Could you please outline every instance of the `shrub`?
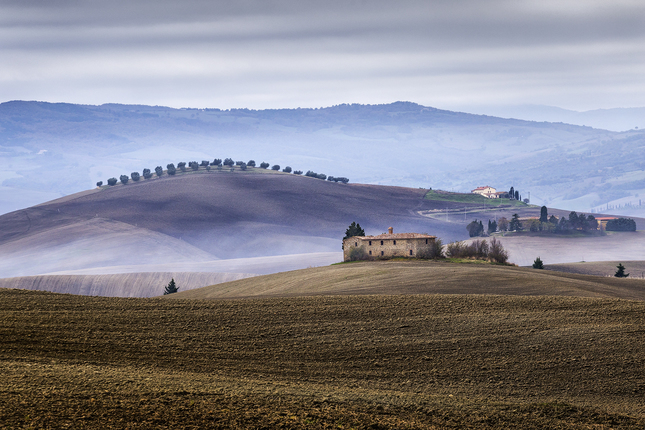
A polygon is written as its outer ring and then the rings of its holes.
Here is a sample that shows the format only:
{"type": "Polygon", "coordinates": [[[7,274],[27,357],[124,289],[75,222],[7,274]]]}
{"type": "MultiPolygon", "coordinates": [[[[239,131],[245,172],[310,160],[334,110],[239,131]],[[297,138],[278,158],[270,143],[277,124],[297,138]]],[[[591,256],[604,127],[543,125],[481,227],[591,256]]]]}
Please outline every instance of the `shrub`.
{"type": "Polygon", "coordinates": [[[248,167],[254,167],[256,166],[256,162],[254,160],[250,160],[246,163],[248,167]]]}
{"type": "Polygon", "coordinates": [[[302,175],[303,173],[303,171],[297,170],[293,171],[293,174],[298,175],[302,175]]]}
{"type": "Polygon", "coordinates": [[[96,183],[97,187],[101,187],[103,184],[103,182],[101,181],[99,181],[96,183]]]}
{"type": "Polygon", "coordinates": [[[369,257],[363,246],[359,246],[361,247],[356,247],[351,249],[349,255],[349,261],[367,260],[369,257]]]}
{"type": "Polygon", "coordinates": [[[107,180],[107,182],[109,186],[113,186],[116,185],[117,181],[117,179],[113,177],[107,180]]]}
{"type": "Polygon", "coordinates": [[[544,269],[544,267],[543,262],[539,256],[534,260],[532,267],[535,269],[544,269]]]}
{"type": "Polygon", "coordinates": [[[129,179],[130,178],[126,175],[121,175],[120,178],[121,183],[124,184],[124,185],[128,183],[129,179]]]}
{"type": "Polygon", "coordinates": [[[235,165],[239,166],[243,164],[245,162],[241,161],[237,161],[236,160],[235,165]]]}
{"type": "Polygon", "coordinates": [[[195,161],[191,161],[190,163],[189,161],[189,166],[193,171],[197,171],[199,168],[199,163],[198,163],[195,161]]]}
{"type": "Polygon", "coordinates": [[[147,168],[143,169],[143,177],[146,179],[150,179],[152,176],[151,170],[147,168]]]}
{"type": "Polygon", "coordinates": [[[163,174],[163,168],[161,166],[157,166],[155,169],[155,172],[158,177],[162,176],[163,174]]]}
{"type": "Polygon", "coordinates": [[[179,162],[177,165],[178,168],[183,172],[187,171],[186,170],[186,163],[184,162],[179,162]]]}
{"type": "Polygon", "coordinates": [[[487,259],[489,252],[489,246],[486,240],[475,240],[469,244],[466,250],[467,255],[474,258],[479,259],[487,259]]]}
{"type": "Polygon", "coordinates": [[[140,174],[137,172],[132,172],[130,175],[133,181],[139,181],[140,179],[140,174]]]}
{"type": "Polygon", "coordinates": [[[286,166],[282,171],[286,173],[290,173],[292,172],[292,168],[290,166],[286,166]]]}
{"type": "Polygon", "coordinates": [[[221,166],[222,164],[222,160],[217,158],[210,164],[213,166],[221,166]]]}
{"type": "Polygon", "coordinates": [[[204,167],[208,167],[210,164],[208,160],[202,160],[200,165],[204,167]]]}
{"type": "Polygon", "coordinates": [[[446,249],[445,253],[447,257],[455,258],[459,258],[463,256],[465,248],[465,244],[463,242],[459,241],[449,243],[446,247],[446,249]]]}
{"type": "Polygon", "coordinates": [[[504,264],[508,261],[508,255],[507,251],[503,248],[502,244],[494,236],[490,242],[488,257],[491,261],[499,263],[504,264]]]}
{"type": "Polygon", "coordinates": [[[332,176],[328,176],[327,179],[328,181],[333,182],[335,178],[332,176]]]}
{"type": "Polygon", "coordinates": [[[325,180],[327,176],[324,174],[318,174],[316,177],[319,179],[325,180]]]}
{"type": "Polygon", "coordinates": [[[173,163],[171,163],[167,165],[167,173],[170,175],[175,175],[176,171],[176,169],[173,163]]]}
{"type": "Polygon", "coordinates": [[[230,167],[234,166],[235,162],[230,158],[226,158],[223,163],[224,166],[230,166],[230,167]]]}
{"type": "Polygon", "coordinates": [[[270,166],[269,163],[264,162],[263,161],[260,165],[261,168],[266,169],[270,166]]]}
{"type": "Polygon", "coordinates": [[[280,169],[280,165],[274,165],[270,168],[275,171],[279,171],[280,169]]]}
{"type": "Polygon", "coordinates": [[[240,170],[245,171],[247,168],[247,164],[243,162],[239,165],[240,169],[240,170]]]}

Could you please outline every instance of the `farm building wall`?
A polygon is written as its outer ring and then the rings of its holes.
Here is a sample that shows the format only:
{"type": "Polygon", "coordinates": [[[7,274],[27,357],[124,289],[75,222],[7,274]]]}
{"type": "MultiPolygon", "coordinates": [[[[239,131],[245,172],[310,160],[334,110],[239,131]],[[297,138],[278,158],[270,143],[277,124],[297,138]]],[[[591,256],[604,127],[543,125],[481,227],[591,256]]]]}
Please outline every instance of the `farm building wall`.
{"type": "Polygon", "coordinates": [[[343,241],[344,261],[350,261],[352,250],[362,247],[365,252],[365,259],[385,259],[399,257],[414,258],[418,258],[419,254],[423,255],[431,251],[435,237],[424,235],[420,237],[407,238],[403,235],[388,235],[389,237],[382,237],[378,236],[370,237],[351,237],[343,241]]]}

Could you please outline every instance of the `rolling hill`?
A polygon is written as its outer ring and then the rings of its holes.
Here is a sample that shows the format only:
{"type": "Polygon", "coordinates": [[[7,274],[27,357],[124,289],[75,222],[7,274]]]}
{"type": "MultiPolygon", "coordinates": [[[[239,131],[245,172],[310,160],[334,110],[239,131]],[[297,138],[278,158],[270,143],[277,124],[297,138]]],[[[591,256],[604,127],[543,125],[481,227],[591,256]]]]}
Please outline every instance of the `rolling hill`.
{"type": "Polygon", "coordinates": [[[328,295],[350,295],[435,294],[467,294],[529,296],[560,296],[614,298],[645,301],[645,279],[621,279],[497,265],[470,263],[459,264],[442,261],[406,261],[394,260],[377,262],[357,262],[272,274],[234,281],[164,296],[168,299],[213,299],[287,297],[328,295]]]}
{"type": "MultiPolygon", "coordinates": [[[[82,294],[90,281],[80,276],[162,272],[210,272],[242,277],[330,264],[342,260],[340,245],[347,226],[357,220],[369,234],[379,234],[391,226],[398,232],[427,232],[439,237],[445,242],[467,238],[466,224],[473,219],[487,219],[518,212],[522,215],[538,215],[539,208],[523,204],[492,206],[476,199],[464,202],[428,198],[428,190],[386,186],[337,183],[279,172],[258,172],[254,169],[238,171],[200,171],[91,190],[0,216],[0,278],[14,278],[0,284],[28,289],[43,288],[44,284],[35,275],[65,275],[68,282],[66,292],[82,294]]],[[[621,252],[628,252],[632,259],[645,259],[640,232],[622,236],[612,235],[584,240],[541,240],[509,237],[503,239],[511,251],[511,261],[529,265],[537,255],[542,255],[547,264],[577,261],[580,249],[602,249],[601,261],[622,258],[621,252]],[[545,258],[549,251],[554,258],[545,258]]],[[[127,291],[97,280],[93,291],[100,295],[131,294],[150,296],[158,294],[159,287],[146,275],[140,278],[147,288],[139,287],[127,291]]],[[[50,278],[56,286],[61,278],[50,278]]],[[[190,287],[205,286],[192,283],[190,287]]]]}
{"type": "Polygon", "coordinates": [[[246,109],[176,109],[154,106],[134,106],[111,104],[99,106],[14,101],[0,104],[0,163],[7,168],[0,172],[0,214],[87,189],[100,180],[171,163],[207,160],[229,157],[245,161],[252,159],[349,178],[353,182],[444,189],[466,192],[480,185],[488,184],[506,190],[513,186],[527,197],[529,192],[534,203],[580,211],[632,203],[639,211],[645,209],[637,195],[645,192],[643,147],[645,140],[645,130],[631,130],[620,133],[567,124],[525,121],[447,111],[407,102],[398,102],[386,105],[342,105],[318,109],[283,109],[254,111],[246,109]]]}

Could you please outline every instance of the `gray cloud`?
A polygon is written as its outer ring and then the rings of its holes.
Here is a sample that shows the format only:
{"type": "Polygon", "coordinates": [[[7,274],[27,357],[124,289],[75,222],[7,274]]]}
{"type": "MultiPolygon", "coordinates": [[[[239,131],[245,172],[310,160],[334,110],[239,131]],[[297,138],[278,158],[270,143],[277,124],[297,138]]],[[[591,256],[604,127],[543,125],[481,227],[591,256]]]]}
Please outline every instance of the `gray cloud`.
{"type": "Polygon", "coordinates": [[[540,103],[580,109],[640,105],[644,97],[645,45],[645,4],[639,1],[503,0],[475,1],[338,1],[324,2],[282,1],[238,1],[234,2],[146,0],[114,1],[20,1],[3,1],[0,7],[0,99],[32,99],[88,103],[119,102],[204,107],[258,107],[318,106],[348,102],[375,103],[406,99],[441,107],[481,103],[540,103]]]}

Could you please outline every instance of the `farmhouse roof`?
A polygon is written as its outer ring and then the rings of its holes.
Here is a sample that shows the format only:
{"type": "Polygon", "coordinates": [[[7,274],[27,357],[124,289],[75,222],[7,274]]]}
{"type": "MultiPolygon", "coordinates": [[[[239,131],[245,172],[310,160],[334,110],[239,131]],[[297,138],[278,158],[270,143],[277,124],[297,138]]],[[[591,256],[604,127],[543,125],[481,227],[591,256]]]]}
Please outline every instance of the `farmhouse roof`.
{"type": "Polygon", "coordinates": [[[383,239],[402,239],[425,238],[436,238],[436,236],[426,234],[414,233],[384,233],[379,235],[373,236],[364,236],[365,239],[370,239],[370,240],[374,239],[378,240],[383,239]]]}
{"type": "Polygon", "coordinates": [[[488,185],[485,186],[482,186],[478,187],[471,191],[472,192],[480,190],[484,190],[490,188],[494,188],[488,185]]]}

